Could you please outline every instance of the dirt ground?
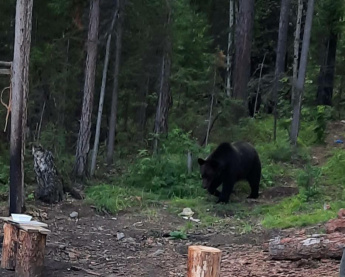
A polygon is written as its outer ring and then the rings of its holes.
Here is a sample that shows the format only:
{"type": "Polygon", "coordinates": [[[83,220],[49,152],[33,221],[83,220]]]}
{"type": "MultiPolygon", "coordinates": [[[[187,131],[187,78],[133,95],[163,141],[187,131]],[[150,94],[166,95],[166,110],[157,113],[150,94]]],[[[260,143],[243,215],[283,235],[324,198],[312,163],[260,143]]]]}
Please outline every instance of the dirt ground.
{"type": "MultiPolygon", "coordinates": [[[[339,269],[339,261],[333,260],[310,261],[306,260],[293,262],[287,261],[271,261],[264,247],[265,242],[278,235],[286,235],[297,231],[293,229],[282,231],[276,230],[266,231],[261,229],[242,235],[236,234],[232,226],[214,227],[199,229],[190,234],[187,240],[171,240],[165,235],[185,225],[186,221],[177,215],[171,214],[161,207],[147,212],[133,212],[121,213],[115,216],[97,214],[93,208],[80,201],[70,200],[52,207],[39,204],[29,210],[37,219],[47,223],[51,232],[47,239],[44,276],[54,277],[69,276],[101,276],[105,277],[126,276],[145,276],[149,277],[162,276],[186,276],[187,260],[187,249],[189,245],[198,244],[216,247],[223,251],[222,260],[222,276],[263,276],[271,277],[286,276],[324,276],[331,277],[335,276],[339,269]],[[71,212],[78,212],[78,218],[70,218],[71,212]]],[[[297,193],[297,189],[290,186],[272,188],[262,192],[261,201],[272,201],[297,193]]],[[[344,139],[340,136],[345,133],[345,124],[330,126],[330,134],[327,139],[327,147],[343,147],[343,145],[334,145],[334,139],[344,139]],[[338,137],[334,138],[336,132],[338,137]]],[[[319,164],[325,160],[326,154],[323,147],[312,152],[319,164]]],[[[5,277],[15,276],[13,272],[0,269],[0,276],[5,277]]],[[[0,213],[3,217],[8,214],[4,208],[0,213]]],[[[2,241],[2,228],[0,228],[0,241],[2,241]]],[[[256,205],[255,202],[247,205],[256,205]]]]}

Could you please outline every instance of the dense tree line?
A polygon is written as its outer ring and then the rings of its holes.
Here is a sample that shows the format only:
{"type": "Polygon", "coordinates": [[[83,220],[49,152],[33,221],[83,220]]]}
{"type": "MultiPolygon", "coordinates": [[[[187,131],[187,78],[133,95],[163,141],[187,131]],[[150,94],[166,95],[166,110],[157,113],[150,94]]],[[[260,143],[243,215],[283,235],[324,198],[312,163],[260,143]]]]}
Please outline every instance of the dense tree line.
{"type": "MultiPolygon", "coordinates": [[[[124,149],[136,149],[143,146],[159,152],[159,136],[168,134],[170,126],[178,126],[186,131],[191,131],[201,144],[208,140],[216,119],[222,127],[234,124],[241,116],[248,116],[248,106],[255,105],[254,110],[273,112],[276,119],[293,117],[291,124],[291,142],[296,145],[302,105],[334,105],[341,111],[342,89],[344,78],[341,63],[344,58],[343,25],[344,3],[339,0],[325,0],[315,1],[291,0],[241,0],[200,1],[186,0],[131,0],[103,1],[35,0],[33,6],[30,66],[30,91],[28,99],[27,142],[43,142],[56,153],[76,153],[74,170],[75,176],[82,177],[90,174],[91,149],[110,166],[114,161],[114,151],[119,157],[124,149]]],[[[14,47],[14,20],[16,0],[0,2],[0,60],[12,62],[14,47]]],[[[0,75],[0,88],[8,86],[10,76],[0,75]]],[[[1,136],[2,146],[9,142],[9,129],[1,136]]],[[[6,109],[0,109],[0,125],[5,125],[6,109]]]]}

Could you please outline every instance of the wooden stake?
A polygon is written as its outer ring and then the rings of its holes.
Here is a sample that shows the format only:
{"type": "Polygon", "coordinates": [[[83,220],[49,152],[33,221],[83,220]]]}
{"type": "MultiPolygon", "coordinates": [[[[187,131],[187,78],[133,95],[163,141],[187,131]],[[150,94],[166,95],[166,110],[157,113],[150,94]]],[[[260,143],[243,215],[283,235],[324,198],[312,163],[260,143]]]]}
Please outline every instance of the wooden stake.
{"type": "Polygon", "coordinates": [[[16,258],[16,262],[15,277],[40,277],[42,276],[44,260],[44,256],[46,240],[46,234],[42,234],[38,232],[28,232],[24,230],[20,230],[18,238],[18,246],[16,258]]]}
{"type": "Polygon", "coordinates": [[[202,246],[189,246],[188,251],[188,277],[220,277],[221,250],[210,247],[202,246]]]}
{"type": "Polygon", "coordinates": [[[1,264],[1,268],[7,269],[10,270],[14,270],[16,265],[16,261],[17,243],[19,229],[14,225],[8,223],[4,223],[4,234],[2,252],[1,264]]]}

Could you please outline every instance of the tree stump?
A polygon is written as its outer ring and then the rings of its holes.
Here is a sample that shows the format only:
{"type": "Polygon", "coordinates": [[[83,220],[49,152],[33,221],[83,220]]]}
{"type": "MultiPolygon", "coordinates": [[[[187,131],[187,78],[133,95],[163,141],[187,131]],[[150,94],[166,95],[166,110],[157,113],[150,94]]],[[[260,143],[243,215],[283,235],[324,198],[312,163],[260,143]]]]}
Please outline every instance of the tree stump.
{"type": "Polygon", "coordinates": [[[59,175],[54,163],[54,158],[51,152],[42,148],[41,146],[32,146],[32,152],[34,159],[34,169],[36,174],[36,178],[38,185],[36,192],[36,198],[44,202],[49,203],[54,203],[62,201],[64,196],[64,190],[62,180],[59,175]]]}
{"type": "Polygon", "coordinates": [[[219,277],[220,275],[221,252],[219,249],[210,247],[202,246],[189,246],[188,251],[188,277],[219,277]]]}
{"type": "Polygon", "coordinates": [[[15,270],[15,277],[41,277],[42,275],[44,260],[44,256],[46,241],[46,235],[51,232],[47,228],[46,230],[47,224],[36,221],[32,221],[21,223],[13,221],[12,217],[0,217],[0,219],[5,220],[4,231],[4,236],[2,254],[1,267],[10,270],[15,270]]]}
{"type": "Polygon", "coordinates": [[[3,268],[10,270],[14,270],[16,265],[16,264],[17,242],[19,229],[14,225],[13,224],[5,223],[4,226],[4,234],[2,251],[1,266],[3,268]]]}
{"type": "Polygon", "coordinates": [[[277,238],[270,240],[269,245],[269,253],[271,258],[277,260],[288,260],[313,259],[317,259],[332,258],[337,259],[341,258],[343,253],[343,249],[345,246],[345,237],[343,233],[336,232],[336,233],[321,235],[316,234],[311,236],[299,236],[288,238],[277,238]]]}
{"type": "Polygon", "coordinates": [[[38,232],[28,232],[24,230],[19,230],[18,241],[18,245],[16,258],[15,277],[38,277],[42,276],[43,267],[44,261],[44,255],[46,240],[46,235],[38,232]]]}

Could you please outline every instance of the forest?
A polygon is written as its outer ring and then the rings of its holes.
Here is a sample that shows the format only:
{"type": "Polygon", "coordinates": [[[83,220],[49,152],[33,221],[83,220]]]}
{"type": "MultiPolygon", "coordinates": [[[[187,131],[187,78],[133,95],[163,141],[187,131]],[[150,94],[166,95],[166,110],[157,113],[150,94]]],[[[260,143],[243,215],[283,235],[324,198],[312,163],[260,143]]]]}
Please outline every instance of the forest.
{"type": "MultiPolygon", "coordinates": [[[[72,276],[71,267],[82,276],[94,275],[105,276],[185,276],[185,258],[187,245],[201,243],[223,250],[221,276],[296,276],[298,270],[298,276],[338,276],[341,252],[316,255],[313,249],[305,249],[306,254],[290,252],[277,255],[281,262],[267,262],[267,256],[273,257],[272,244],[264,251],[266,243],[277,236],[298,238],[315,234],[331,236],[345,248],[345,242],[334,232],[344,232],[345,218],[339,210],[345,207],[344,177],[345,157],[345,70],[342,64],[345,59],[344,22],[345,2],[340,0],[104,0],[0,0],[0,128],[0,215],[25,212],[47,223],[54,234],[47,245],[46,270],[53,276],[72,276]],[[206,159],[221,142],[248,142],[257,150],[261,163],[261,178],[258,199],[246,199],[250,189],[246,181],[237,182],[228,203],[217,203],[217,198],[203,189],[198,159],[206,159]],[[132,255],[148,266],[142,267],[131,259],[132,255]],[[191,208],[191,214],[184,214],[185,208],[191,208]],[[103,246],[107,253],[99,254],[103,246]]],[[[1,276],[15,276],[7,272],[0,269],[1,276]]],[[[345,277],[345,265],[340,276],[345,277]]]]}

